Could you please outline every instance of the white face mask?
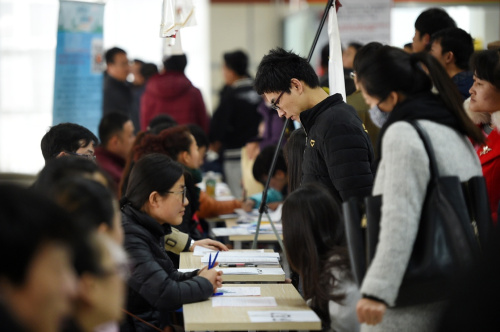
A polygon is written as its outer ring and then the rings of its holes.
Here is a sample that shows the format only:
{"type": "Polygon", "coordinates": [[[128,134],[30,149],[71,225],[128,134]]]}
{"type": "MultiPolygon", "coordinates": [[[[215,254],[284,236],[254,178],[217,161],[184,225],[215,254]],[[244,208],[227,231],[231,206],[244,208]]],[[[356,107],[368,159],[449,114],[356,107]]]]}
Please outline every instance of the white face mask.
{"type": "Polygon", "coordinates": [[[369,110],[370,117],[373,123],[379,128],[380,128],[384,125],[387,120],[389,116],[389,112],[384,112],[379,109],[378,105],[372,106],[369,110]]]}

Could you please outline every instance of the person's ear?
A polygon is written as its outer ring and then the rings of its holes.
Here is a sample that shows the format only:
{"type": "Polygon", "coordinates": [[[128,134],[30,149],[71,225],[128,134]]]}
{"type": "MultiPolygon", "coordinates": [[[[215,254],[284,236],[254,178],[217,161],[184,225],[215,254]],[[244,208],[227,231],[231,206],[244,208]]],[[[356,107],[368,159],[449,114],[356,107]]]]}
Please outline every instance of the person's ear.
{"type": "Polygon", "coordinates": [[[430,36],[428,33],[425,33],[422,37],[422,39],[424,43],[424,45],[429,45],[431,37],[430,36]]]}
{"type": "Polygon", "coordinates": [[[455,62],[454,56],[453,52],[450,51],[448,52],[444,55],[444,59],[446,64],[450,64],[455,62]]]}
{"type": "Polygon", "coordinates": [[[291,79],[290,90],[297,90],[295,91],[299,94],[302,94],[304,89],[304,86],[301,81],[295,78],[293,78],[291,79]]]}
{"type": "Polygon", "coordinates": [[[191,156],[188,151],[183,151],[179,153],[178,157],[178,161],[182,164],[184,165],[188,165],[190,160],[191,156]]]}
{"type": "Polygon", "coordinates": [[[110,147],[116,147],[118,144],[119,146],[120,140],[118,135],[113,135],[108,141],[107,146],[110,147]]]}
{"type": "Polygon", "coordinates": [[[401,96],[395,91],[391,91],[386,99],[387,103],[390,104],[392,109],[396,106],[397,103],[401,101],[401,96]]]}
{"type": "Polygon", "coordinates": [[[158,207],[159,205],[159,200],[160,196],[158,192],[157,191],[153,191],[149,196],[148,201],[150,205],[150,206],[154,207],[158,207]]]}

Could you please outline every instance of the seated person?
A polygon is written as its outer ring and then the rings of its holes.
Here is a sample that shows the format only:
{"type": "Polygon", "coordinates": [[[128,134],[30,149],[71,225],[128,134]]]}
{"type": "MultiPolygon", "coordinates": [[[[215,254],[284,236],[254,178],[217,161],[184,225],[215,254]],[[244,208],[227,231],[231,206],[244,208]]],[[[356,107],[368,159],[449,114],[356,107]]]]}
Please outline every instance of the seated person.
{"type": "MultiPolygon", "coordinates": [[[[218,201],[203,191],[201,191],[199,197],[199,209],[197,212],[198,217],[203,219],[208,218],[215,217],[219,215],[233,213],[235,208],[242,208],[242,201],[237,199],[222,201],[218,201]]],[[[188,127],[195,140],[198,147],[199,157],[199,166],[194,169],[190,169],[192,175],[196,183],[200,183],[202,179],[200,167],[203,163],[209,144],[208,138],[204,132],[199,126],[191,124],[188,127]]]]}
{"type": "MultiPolygon", "coordinates": [[[[273,175],[270,180],[266,202],[271,209],[276,209],[284,199],[284,195],[286,195],[288,178],[287,177],[287,168],[282,149],[280,148],[273,175]]],[[[268,178],[268,173],[270,169],[276,148],[276,146],[268,146],[257,156],[253,168],[253,174],[255,179],[259,182],[265,185],[268,178]]],[[[251,196],[243,203],[243,209],[248,212],[255,208],[259,208],[262,200],[262,193],[258,193],[251,196]]]]}
{"type": "Polygon", "coordinates": [[[0,271],[0,331],[19,332],[33,332],[60,331],[62,322],[71,312],[73,300],[77,292],[77,286],[72,257],[80,238],[85,238],[85,234],[77,234],[76,224],[63,210],[50,200],[31,190],[10,184],[1,184],[0,189],[0,253],[2,260],[0,271]]]}
{"type": "MultiPolygon", "coordinates": [[[[186,196],[185,180],[183,167],[164,154],[153,153],[144,156],[136,162],[131,172],[125,195],[121,200],[122,221],[125,233],[125,248],[133,264],[131,277],[128,283],[128,293],[127,310],[144,321],[160,329],[165,329],[172,325],[169,314],[185,304],[206,300],[213,294],[214,290],[222,285],[221,273],[214,269],[203,268],[192,272],[184,273],[177,271],[162,245],[164,236],[170,233],[173,226],[181,224],[189,201],[186,196]]],[[[147,325],[129,315],[122,327],[122,331],[148,331],[152,329],[147,325]]]]}

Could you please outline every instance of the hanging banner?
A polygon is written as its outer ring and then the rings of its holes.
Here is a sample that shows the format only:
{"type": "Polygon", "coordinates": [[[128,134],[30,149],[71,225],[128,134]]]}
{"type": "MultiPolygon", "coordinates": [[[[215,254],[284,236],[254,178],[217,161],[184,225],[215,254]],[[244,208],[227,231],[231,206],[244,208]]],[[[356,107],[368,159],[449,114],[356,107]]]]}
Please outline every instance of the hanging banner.
{"type": "Polygon", "coordinates": [[[104,4],[78,2],[61,0],[60,4],[58,25],[54,90],[53,119],[53,125],[64,122],[77,123],[89,129],[95,134],[102,114],[102,91],[104,63],[103,54],[103,30],[104,4]]]}
{"type": "MultiPolygon", "coordinates": [[[[328,66],[329,76],[329,87],[330,95],[337,93],[341,94],[344,101],[346,100],[346,96],[344,76],[342,61],[342,48],[337,17],[338,8],[342,6],[339,1],[335,1],[333,8],[330,9],[328,19],[329,50],[329,62],[328,66]]],[[[342,11],[343,7],[339,10],[342,11]]]]}
{"type": "Polygon", "coordinates": [[[364,44],[374,41],[377,41],[383,44],[390,44],[390,15],[392,4],[392,0],[348,0],[342,2],[342,6],[338,13],[338,22],[342,43],[345,48],[349,42],[358,42],[364,44]]]}

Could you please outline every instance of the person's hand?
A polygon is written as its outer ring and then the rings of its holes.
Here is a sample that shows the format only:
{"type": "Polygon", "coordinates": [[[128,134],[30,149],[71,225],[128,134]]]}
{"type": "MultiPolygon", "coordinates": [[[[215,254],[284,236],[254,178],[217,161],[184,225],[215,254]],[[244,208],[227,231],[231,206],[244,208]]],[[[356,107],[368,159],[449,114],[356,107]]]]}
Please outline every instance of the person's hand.
{"type": "Polygon", "coordinates": [[[375,325],[379,324],[382,320],[385,313],[387,307],[384,303],[366,298],[362,298],[364,299],[359,300],[356,308],[358,319],[360,323],[365,323],[369,325],[375,325]]]}
{"type": "Polygon", "coordinates": [[[223,251],[227,251],[229,250],[226,245],[218,241],[213,240],[206,238],[208,239],[199,240],[194,242],[194,243],[189,249],[192,253],[194,250],[195,246],[201,246],[209,249],[223,251]]]}
{"type": "MultiPolygon", "coordinates": [[[[222,271],[218,271],[214,268],[208,269],[205,265],[205,267],[201,269],[198,273],[198,275],[210,281],[213,287],[214,291],[215,293],[217,289],[218,288],[222,287],[222,276],[223,272],[222,271]]],[[[216,263],[214,267],[218,265],[218,263],[216,263]]]]}
{"type": "Polygon", "coordinates": [[[255,206],[255,201],[251,199],[248,199],[244,201],[242,205],[242,209],[246,212],[251,212],[255,206]]]}

